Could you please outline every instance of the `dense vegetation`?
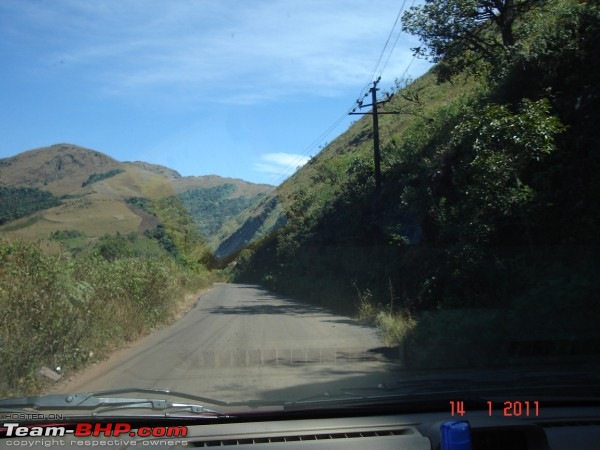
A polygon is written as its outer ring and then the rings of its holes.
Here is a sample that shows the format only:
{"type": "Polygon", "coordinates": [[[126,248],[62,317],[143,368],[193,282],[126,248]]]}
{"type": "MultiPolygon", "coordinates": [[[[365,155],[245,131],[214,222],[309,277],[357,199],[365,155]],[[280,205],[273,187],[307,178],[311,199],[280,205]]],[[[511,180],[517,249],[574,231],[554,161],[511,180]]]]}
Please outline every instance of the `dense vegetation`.
{"type": "Polygon", "coordinates": [[[212,255],[200,233],[191,215],[179,197],[174,196],[153,200],[143,197],[132,197],[127,199],[127,203],[157,217],[160,223],[156,228],[146,231],[145,235],[159,242],[166,251],[183,263],[192,266],[199,264],[206,266],[212,262],[212,255]]]}
{"type": "Polygon", "coordinates": [[[0,225],[28,215],[37,211],[53,207],[60,204],[60,199],[56,197],[49,192],[40,190],[35,188],[11,187],[4,187],[0,186],[0,225]]]}
{"type": "Polygon", "coordinates": [[[124,172],[124,170],[122,169],[116,169],[105,172],[99,173],[95,173],[89,176],[87,180],[86,181],[82,183],[82,187],[85,187],[92,184],[105,179],[110,178],[114,176],[124,172]]]}
{"type": "MultiPolygon", "coordinates": [[[[236,228],[233,232],[225,226],[221,228],[220,233],[224,233],[219,245],[214,252],[214,258],[224,261],[228,261],[228,258],[236,254],[256,240],[268,236],[283,226],[287,220],[284,214],[282,214],[277,196],[269,196],[262,199],[255,209],[245,211],[245,214],[238,215],[233,223],[236,228]]],[[[232,222],[226,225],[232,225],[232,222]]]]}
{"type": "Polygon", "coordinates": [[[0,242],[0,308],[2,312],[0,331],[0,397],[35,392],[42,384],[37,374],[41,367],[60,367],[66,373],[105,356],[115,347],[168,320],[176,309],[184,293],[192,292],[212,281],[209,271],[184,267],[163,252],[162,256],[139,251],[135,236],[105,236],[88,253],[72,259],[65,254],[52,255],[45,252],[42,243],[0,242]]]}
{"type": "Polygon", "coordinates": [[[600,14],[597,3],[566,0],[543,2],[513,2],[520,7],[510,13],[510,38],[506,37],[479,2],[456,0],[432,0],[405,15],[405,27],[419,35],[425,47],[416,51],[439,62],[433,73],[401,89],[389,107],[412,112],[409,116],[387,116],[380,126],[384,134],[383,188],[379,198],[374,197],[369,121],[364,120],[326,149],[280,190],[289,223],[284,230],[241,252],[236,269],[239,280],[259,282],[285,293],[349,311],[359,308],[363,316],[385,328],[392,341],[406,343],[409,361],[416,366],[490,364],[515,358],[515,349],[506,343],[527,339],[589,339],[599,343],[596,324],[600,316],[598,279],[599,203],[600,134],[597,125],[600,120],[600,14]],[[467,27],[463,31],[451,27],[442,40],[436,40],[448,22],[467,27]],[[474,34],[482,37],[473,42],[460,39],[474,34]],[[472,22],[460,20],[467,8],[469,12],[472,22]]]}
{"type": "Polygon", "coordinates": [[[77,230],[57,230],[59,231],[52,232],[50,235],[50,239],[57,240],[63,240],[74,239],[79,238],[84,236],[85,235],[81,232],[77,230]]]}
{"type": "Polygon", "coordinates": [[[212,258],[192,219],[177,197],[156,200],[143,198],[130,199],[130,203],[156,216],[160,224],[146,233],[109,234],[93,239],[76,230],[59,230],[51,233],[48,240],[35,243],[0,241],[0,362],[0,397],[33,393],[43,387],[43,382],[37,374],[41,367],[60,367],[66,373],[98,360],[120,345],[171,319],[185,295],[206,286],[215,279],[215,274],[206,267],[212,258]]]}
{"type": "Polygon", "coordinates": [[[251,197],[232,197],[236,190],[236,185],[229,183],[209,188],[194,188],[179,194],[178,196],[186,207],[193,218],[203,236],[207,237],[215,234],[225,222],[232,218],[251,206],[262,198],[265,194],[261,194],[251,197]]]}

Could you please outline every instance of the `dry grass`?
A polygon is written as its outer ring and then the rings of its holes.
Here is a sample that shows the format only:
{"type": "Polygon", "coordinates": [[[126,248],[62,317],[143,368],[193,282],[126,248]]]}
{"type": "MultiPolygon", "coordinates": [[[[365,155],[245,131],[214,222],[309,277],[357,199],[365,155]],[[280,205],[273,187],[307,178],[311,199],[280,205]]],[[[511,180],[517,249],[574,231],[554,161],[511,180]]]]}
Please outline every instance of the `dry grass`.
{"type": "Polygon", "coordinates": [[[383,340],[386,345],[393,346],[398,345],[403,343],[410,333],[417,326],[417,321],[410,315],[402,313],[392,313],[381,311],[380,310],[376,317],[376,321],[377,327],[383,332],[383,340]]]}
{"type": "Polygon", "coordinates": [[[131,211],[124,202],[114,199],[103,197],[99,195],[91,195],[84,198],[70,199],[65,201],[62,205],[39,212],[25,218],[14,221],[0,229],[4,236],[11,239],[20,238],[28,240],[46,239],[52,232],[66,229],[79,231],[91,237],[100,236],[109,233],[118,233],[126,234],[133,231],[137,231],[143,219],[131,211]]]}
{"type": "Polygon", "coordinates": [[[358,316],[359,320],[375,326],[382,332],[382,339],[387,346],[394,346],[402,344],[410,333],[417,325],[417,320],[407,312],[403,311],[391,311],[389,306],[380,305],[374,302],[369,291],[360,294],[360,300],[358,316]]]}

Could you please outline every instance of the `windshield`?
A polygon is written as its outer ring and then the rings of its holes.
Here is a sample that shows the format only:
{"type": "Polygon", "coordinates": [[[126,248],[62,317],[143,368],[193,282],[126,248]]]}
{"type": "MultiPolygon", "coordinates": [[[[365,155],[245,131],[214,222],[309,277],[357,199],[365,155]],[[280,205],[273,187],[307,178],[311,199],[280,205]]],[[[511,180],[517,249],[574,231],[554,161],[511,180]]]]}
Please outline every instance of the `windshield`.
{"type": "Polygon", "coordinates": [[[599,220],[600,15],[596,2],[568,0],[499,2],[432,0],[418,2],[346,0],[318,1],[107,1],[103,2],[4,0],[0,3],[0,54],[2,59],[0,127],[0,394],[2,412],[72,409],[79,398],[78,413],[180,414],[212,416],[254,410],[290,411],[396,402],[450,411],[461,400],[552,402],[597,397],[600,349],[599,220]]]}

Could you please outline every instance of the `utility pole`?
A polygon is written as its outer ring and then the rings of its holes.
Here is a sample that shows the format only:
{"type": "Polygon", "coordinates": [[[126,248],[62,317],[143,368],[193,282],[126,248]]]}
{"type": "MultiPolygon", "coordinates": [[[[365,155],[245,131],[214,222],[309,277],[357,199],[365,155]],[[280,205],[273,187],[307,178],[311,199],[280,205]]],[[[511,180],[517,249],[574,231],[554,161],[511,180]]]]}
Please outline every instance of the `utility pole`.
{"type": "Polygon", "coordinates": [[[375,176],[375,208],[377,213],[379,200],[381,195],[381,157],[379,140],[378,115],[383,114],[400,114],[400,112],[384,112],[378,111],[378,106],[389,102],[393,96],[393,94],[389,95],[385,100],[377,101],[377,91],[379,91],[377,86],[381,79],[381,76],[375,81],[373,83],[373,87],[365,94],[363,98],[367,97],[370,92],[372,99],[372,104],[364,104],[362,99],[357,100],[357,104],[359,109],[368,107],[372,107],[371,112],[356,112],[356,106],[349,115],[373,115],[373,134],[374,154],[375,176]]]}

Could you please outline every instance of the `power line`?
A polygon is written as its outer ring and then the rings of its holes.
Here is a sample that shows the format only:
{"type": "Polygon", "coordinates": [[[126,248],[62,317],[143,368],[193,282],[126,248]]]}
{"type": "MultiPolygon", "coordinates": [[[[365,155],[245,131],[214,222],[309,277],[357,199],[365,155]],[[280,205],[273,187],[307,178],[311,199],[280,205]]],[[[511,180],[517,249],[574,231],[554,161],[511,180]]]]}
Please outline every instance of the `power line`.
{"type": "MultiPolygon", "coordinates": [[[[397,35],[391,50],[382,69],[381,70],[380,77],[387,66],[387,65],[399,40],[400,36],[402,35],[402,31],[400,31],[397,35]]],[[[413,56],[402,75],[401,79],[404,79],[409,69],[416,58],[416,57],[413,53],[413,56]]],[[[402,12],[404,8],[404,1],[400,12],[398,16],[399,17],[402,12]]],[[[413,0],[410,7],[411,8],[413,7],[416,1],[417,0],[413,0]]]]}
{"type": "Polygon", "coordinates": [[[386,60],[381,70],[379,75],[381,76],[385,70],[388,64],[390,59],[402,33],[400,30],[397,35],[395,40],[390,51],[386,60]]]}
{"type": "MultiPolygon", "coordinates": [[[[387,66],[402,33],[402,30],[398,31],[397,35],[389,52],[386,60],[381,70],[377,81],[373,82],[375,75],[391,39],[406,5],[406,0],[403,0],[402,4],[382,50],[369,80],[360,92],[357,103],[360,104],[362,99],[367,97],[372,91],[370,86],[373,84],[373,89],[376,89],[376,85],[380,80],[384,70],[387,66]]],[[[413,56],[403,73],[402,77],[403,79],[406,75],[416,56],[413,56]]],[[[353,104],[346,113],[346,115],[351,114],[357,108],[353,104]]],[[[411,6],[414,6],[416,0],[413,0],[411,6]]]]}
{"type": "MultiPolygon", "coordinates": [[[[365,85],[360,92],[359,101],[369,95],[370,87],[377,72],[396,29],[398,23],[406,5],[406,0],[403,0],[402,4],[398,12],[393,25],[378,58],[369,80],[365,85]]],[[[296,160],[296,167],[300,166],[305,158],[309,156],[310,152],[316,148],[321,142],[341,124],[354,108],[354,103],[350,108],[303,150],[296,160]]],[[[272,177],[272,184],[277,185],[294,174],[297,169],[296,168],[285,169],[279,174],[272,177]]],[[[402,33],[401,29],[397,33],[396,37],[384,63],[379,72],[379,79],[387,66],[402,33]]],[[[404,78],[415,58],[414,55],[401,77],[404,78]]],[[[411,6],[417,1],[413,0],[411,6]]]]}
{"type": "MultiPolygon", "coordinates": [[[[381,52],[374,70],[371,76],[370,80],[374,79],[375,75],[387,48],[388,45],[393,35],[401,15],[404,9],[407,0],[404,0],[398,13],[396,17],[395,21],[389,34],[385,44],[381,52]]],[[[390,57],[393,51],[393,47],[390,53],[390,57]]],[[[382,68],[379,75],[383,72],[383,68],[382,68]]],[[[394,45],[395,48],[395,42],[394,45]]],[[[396,41],[397,43],[397,38],[396,41]]],[[[389,61],[389,56],[388,59],[389,61]]]]}
{"type": "MultiPolygon", "coordinates": [[[[317,148],[319,144],[325,140],[347,117],[348,113],[351,111],[352,107],[351,107],[343,114],[305,148],[298,157],[296,161],[298,166],[301,164],[304,158],[309,156],[313,150],[317,148]]],[[[295,169],[288,169],[279,174],[280,175],[275,175],[272,179],[274,183],[272,184],[278,185],[278,181],[279,182],[284,180],[295,173],[295,169]]]]}

